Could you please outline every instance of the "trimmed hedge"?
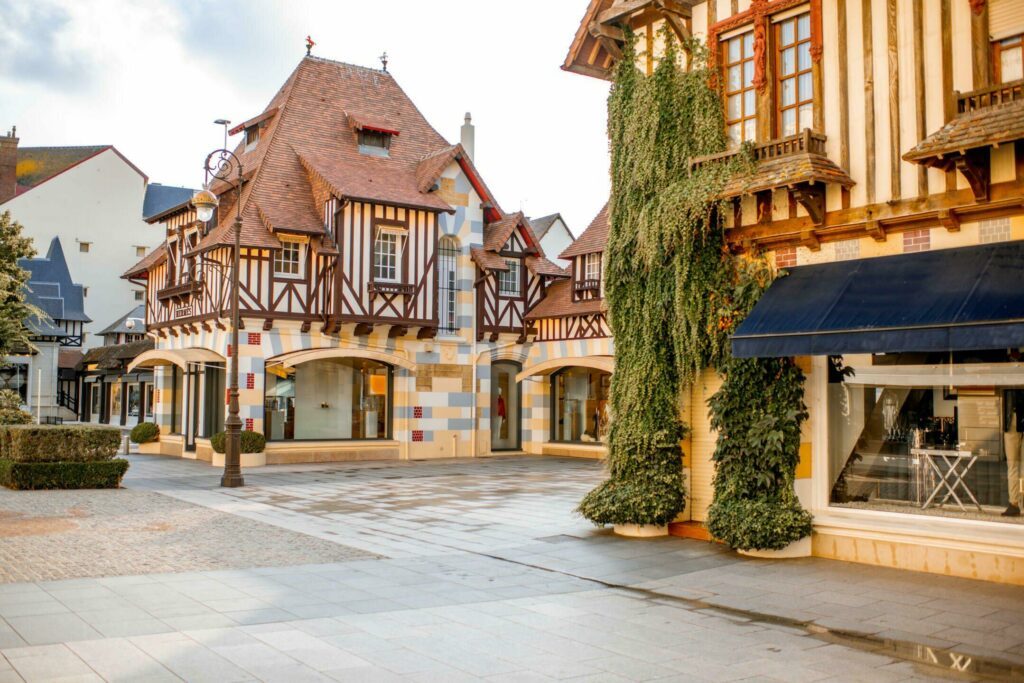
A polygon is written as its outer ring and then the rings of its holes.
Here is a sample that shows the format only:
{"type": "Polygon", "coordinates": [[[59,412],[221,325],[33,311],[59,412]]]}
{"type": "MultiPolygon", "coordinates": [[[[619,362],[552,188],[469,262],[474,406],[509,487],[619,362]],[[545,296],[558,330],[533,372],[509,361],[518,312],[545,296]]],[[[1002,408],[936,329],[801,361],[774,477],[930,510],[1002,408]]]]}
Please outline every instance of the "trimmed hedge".
{"type": "Polygon", "coordinates": [[[132,442],[137,444],[153,442],[159,440],[160,432],[160,428],[154,423],[140,423],[131,430],[129,437],[132,442]]]}
{"type": "Polygon", "coordinates": [[[29,424],[33,422],[33,416],[25,411],[18,409],[14,409],[0,408],[0,425],[10,425],[29,424]]]}
{"type": "Polygon", "coordinates": [[[129,465],[128,460],[118,459],[89,462],[15,462],[0,458],[0,485],[13,489],[23,490],[62,489],[118,488],[129,465]]]}
{"type": "Polygon", "coordinates": [[[115,427],[27,425],[0,426],[0,458],[16,462],[84,462],[107,461],[115,456],[121,444],[121,431],[115,427]]]}
{"type": "MultiPolygon", "coordinates": [[[[242,430],[240,439],[241,445],[240,453],[260,453],[264,451],[266,442],[264,435],[258,432],[242,430]]],[[[221,454],[225,453],[226,439],[226,432],[221,431],[211,437],[211,445],[214,451],[221,454]]]]}

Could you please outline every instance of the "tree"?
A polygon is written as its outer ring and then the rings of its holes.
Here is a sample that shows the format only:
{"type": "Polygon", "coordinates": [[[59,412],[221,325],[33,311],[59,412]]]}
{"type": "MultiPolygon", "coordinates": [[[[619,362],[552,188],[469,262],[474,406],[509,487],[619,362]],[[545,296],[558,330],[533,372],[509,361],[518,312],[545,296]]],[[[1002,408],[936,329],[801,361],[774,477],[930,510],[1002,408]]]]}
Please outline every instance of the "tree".
{"type": "Polygon", "coordinates": [[[35,255],[31,239],[22,234],[22,226],[12,219],[9,212],[4,212],[0,217],[0,357],[31,347],[28,330],[25,326],[25,321],[31,316],[43,315],[35,307],[26,302],[25,297],[29,273],[18,265],[18,259],[30,258],[35,255]]]}

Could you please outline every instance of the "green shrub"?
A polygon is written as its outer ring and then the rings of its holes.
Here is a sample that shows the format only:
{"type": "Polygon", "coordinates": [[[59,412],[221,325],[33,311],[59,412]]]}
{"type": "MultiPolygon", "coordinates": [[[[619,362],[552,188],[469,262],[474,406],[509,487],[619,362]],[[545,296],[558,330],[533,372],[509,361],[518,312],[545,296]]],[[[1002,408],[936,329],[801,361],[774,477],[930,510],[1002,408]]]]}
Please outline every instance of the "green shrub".
{"type": "Polygon", "coordinates": [[[10,425],[29,424],[33,422],[33,418],[31,414],[25,411],[18,409],[12,409],[0,408],[0,425],[10,425]]]}
{"type": "Polygon", "coordinates": [[[20,410],[22,404],[22,400],[20,395],[17,391],[10,389],[0,390],[0,410],[20,410]]]}
{"type": "Polygon", "coordinates": [[[131,430],[129,438],[134,443],[138,444],[147,443],[159,440],[160,430],[158,426],[154,423],[140,423],[131,430]]]}
{"type": "Polygon", "coordinates": [[[707,528],[713,537],[727,541],[731,547],[743,550],[780,550],[812,533],[812,517],[801,505],[790,487],[789,492],[781,491],[779,496],[759,499],[721,498],[715,501],[709,510],[707,528]]]}
{"type": "Polygon", "coordinates": [[[16,462],[0,458],[0,485],[13,489],[26,490],[51,489],[118,488],[129,465],[128,460],[118,459],[89,462],[16,462]]]}
{"type": "Polygon", "coordinates": [[[115,456],[121,444],[121,431],[117,428],[74,425],[63,426],[35,425],[0,426],[0,458],[18,462],[88,462],[109,460],[115,456]]]}
{"type": "MultiPolygon", "coordinates": [[[[264,451],[266,442],[264,435],[259,432],[242,430],[240,439],[241,445],[241,453],[260,453],[264,451]]],[[[211,437],[211,445],[214,451],[221,454],[225,453],[226,439],[226,432],[221,431],[211,437]]]]}

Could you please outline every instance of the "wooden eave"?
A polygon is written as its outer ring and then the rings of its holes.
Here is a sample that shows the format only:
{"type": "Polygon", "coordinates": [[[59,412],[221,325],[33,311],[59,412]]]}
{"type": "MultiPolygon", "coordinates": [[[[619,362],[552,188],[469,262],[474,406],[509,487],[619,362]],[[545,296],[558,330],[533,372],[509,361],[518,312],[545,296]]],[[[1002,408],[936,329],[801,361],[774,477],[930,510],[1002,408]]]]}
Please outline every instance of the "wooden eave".
{"type": "Polygon", "coordinates": [[[248,128],[268,120],[278,113],[279,107],[272,107],[258,115],[247,120],[235,126],[228,131],[228,135],[235,135],[243,131],[248,128]]]}

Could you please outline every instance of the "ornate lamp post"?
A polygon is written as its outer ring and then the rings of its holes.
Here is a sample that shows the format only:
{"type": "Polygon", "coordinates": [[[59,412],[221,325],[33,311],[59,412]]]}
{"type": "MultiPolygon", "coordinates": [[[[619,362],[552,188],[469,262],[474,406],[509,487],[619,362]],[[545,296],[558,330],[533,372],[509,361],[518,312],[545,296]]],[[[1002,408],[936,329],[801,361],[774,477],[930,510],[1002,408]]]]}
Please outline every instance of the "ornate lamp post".
{"type": "Polygon", "coordinates": [[[243,181],[242,165],[237,156],[227,149],[218,149],[207,155],[204,167],[206,180],[203,188],[191,198],[199,220],[204,223],[210,221],[219,202],[216,196],[209,188],[213,179],[229,182],[233,170],[237,171],[235,190],[237,194],[234,233],[233,265],[231,273],[231,339],[229,364],[228,413],[225,420],[226,441],[224,470],[221,481],[221,487],[239,487],[245,484],[240,467],[240,437],[242,422],[239,416],[239,370],[238,365],[240,316],[239,312],[240,266],[241,200],[243,181]]]}

